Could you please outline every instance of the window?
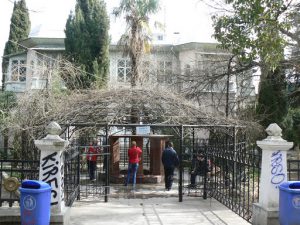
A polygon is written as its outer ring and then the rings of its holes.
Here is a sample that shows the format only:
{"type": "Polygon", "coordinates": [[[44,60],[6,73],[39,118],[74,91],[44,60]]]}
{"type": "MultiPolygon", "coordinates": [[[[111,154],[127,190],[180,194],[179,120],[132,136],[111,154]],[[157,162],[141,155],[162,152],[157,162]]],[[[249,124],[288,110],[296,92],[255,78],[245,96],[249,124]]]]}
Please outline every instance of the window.
{"type": "Polygon", "coordinates": [[[131,80],[131,74],[132,76],[131,69],[131,64],[129,60],[121,59],[119,59],[117,65],[117,81],[120,82],[130,82],[131,80]]]}
{"type": "Polygon", "coordinates": [[[209,74],[212,74],[215,66],[214,60],[213,56],[209,55],[205,55],[207,56],[203,57],[202,65],[203,71],[209,74]]]}
{"type": "Polygon", "coordinates": [[[191,66],[188,64],[186,64],[184,70],[184,74],[188,76],[188,78],[191,74],[191,66]]]}
{"type": "Polygon", "coordinates": [[[166,82],[170,83],[172,79],[171,80],[172,72],[172,62],[168,61],[161,61],[160,63],[159,61],[158,77],[157,81],[160,82],[166,82]]]}
{"type": "Polygon", "coordinates": [[[26,80],[26,61],[24,60],[13,60],[11,66],[11,81],[25,82],[26,80]]]}
{"type": "Polygon", "coordinates": [[[39,76],[39,78],[44,79],[49,79],[52,72],[55,67],[55,60],[53,56],[52,55],[46,56],[40,55],[42,56],[38,56],[38,60],[37,67],[35,72],[36,76],[39,76]]]}

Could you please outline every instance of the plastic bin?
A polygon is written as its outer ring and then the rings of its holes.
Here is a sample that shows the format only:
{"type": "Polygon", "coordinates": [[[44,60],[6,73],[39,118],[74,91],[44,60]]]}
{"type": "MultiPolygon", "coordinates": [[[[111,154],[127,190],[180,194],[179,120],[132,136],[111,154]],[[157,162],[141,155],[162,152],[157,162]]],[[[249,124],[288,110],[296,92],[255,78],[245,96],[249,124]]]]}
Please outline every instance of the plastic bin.
{"type": "Polygon", "coordinates": [[[280,191],[279,196],[279,217],[280,225],[300,225],[300,181],[288,181],[290,182],[285,182],[280,185],[279,187],[280,191]]]}
{"type": "Polygon", "coordinates": [[[51,196],[51,189],[50,185],[46,183],[41,181],[31,180],[24,181],[19,189],[21,194],[20,200],[21,222],[22,225],[49,225],[50,221],[51,196]]]}

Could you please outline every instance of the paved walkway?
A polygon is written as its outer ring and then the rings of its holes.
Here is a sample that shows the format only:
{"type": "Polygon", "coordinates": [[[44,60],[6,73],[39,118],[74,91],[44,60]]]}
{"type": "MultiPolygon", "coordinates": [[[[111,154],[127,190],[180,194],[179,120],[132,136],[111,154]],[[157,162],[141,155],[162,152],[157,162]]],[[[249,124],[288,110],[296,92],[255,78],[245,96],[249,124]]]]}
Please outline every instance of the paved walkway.
{"type": "Polygon", "coordinates": [[[249,225],[249,223],[227,208],[215,200],[209,198],[205,200],[201,197],[191,197],[184,195],[183,202],[179,202],[176,188],[167,192],[161,187],[156,186],[154,190],[139,186],[135,192],[123,187],[113,189],[108,202],[91,200],[79,201],[75,202],[71,210],[71,225],[110,225],[172,225],[190,225],[194,224],[209,225],[249,225]]]}

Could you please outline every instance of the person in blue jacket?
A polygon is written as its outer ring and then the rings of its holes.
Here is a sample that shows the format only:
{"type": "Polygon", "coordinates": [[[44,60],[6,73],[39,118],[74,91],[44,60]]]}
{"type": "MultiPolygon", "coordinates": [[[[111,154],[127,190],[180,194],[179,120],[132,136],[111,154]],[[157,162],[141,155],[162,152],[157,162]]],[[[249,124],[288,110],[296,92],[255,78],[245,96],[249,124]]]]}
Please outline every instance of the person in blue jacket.
{"type": "Polygon", "coordinates": [[[164,167],[165,181],[165,187],[168,192],[172,187],[175,167],[177,167],[179,163],[179,161],[178,156],[176,152],[173,148],[173,143],[168,141],[166,144],[167,147],[164,150],[162,154],[162,162],[164,167]]]}

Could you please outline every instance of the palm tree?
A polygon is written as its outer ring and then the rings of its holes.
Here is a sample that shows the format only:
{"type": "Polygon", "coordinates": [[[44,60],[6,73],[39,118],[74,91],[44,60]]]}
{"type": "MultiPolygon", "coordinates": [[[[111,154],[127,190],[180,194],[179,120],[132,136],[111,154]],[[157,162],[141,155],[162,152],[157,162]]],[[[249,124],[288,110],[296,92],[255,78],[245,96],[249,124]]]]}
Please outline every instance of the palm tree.
{"type": "Polygon", "coordinates": [[[119,42],[124,48],[124,53],[130,57],[131,63],[131,70],[132,74],[131,79],[131,86],[134,87],[139,83],[141,83],[141,76],[139,72],[139,68],[141,57],[145,52],[149,51],[150,34],[149,29],[149,16],[158,12],[159,8],[159,0],[121,0],[120,5],[113,10],[113,14],[117,17],[124,15],[126,20],[127,26],[126,32],[122,36],[119,42]]]}

